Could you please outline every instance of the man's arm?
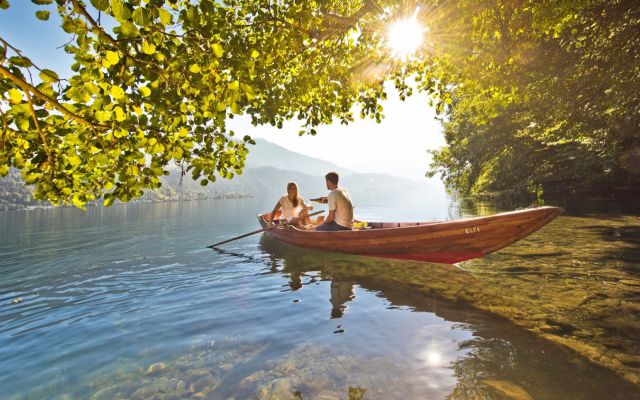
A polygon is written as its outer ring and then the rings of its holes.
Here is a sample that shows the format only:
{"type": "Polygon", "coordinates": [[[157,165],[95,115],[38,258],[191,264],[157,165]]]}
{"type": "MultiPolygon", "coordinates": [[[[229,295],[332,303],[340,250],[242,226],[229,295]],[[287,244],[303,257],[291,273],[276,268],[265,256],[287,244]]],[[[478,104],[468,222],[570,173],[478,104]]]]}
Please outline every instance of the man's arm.
{"type": "Polygon", "coordinates": [[[336,210],[334,209],[335,210],[330,210],[328,214],[327,219],[326,217],[324,224],[329,223],[334,220],[335,216],[335,214],[336,210]]]}
{"type": "Polygon", "coordinates": [[[328,196],[327,200],[329,212],[327,217],[325,220],[325,224],[334,221],[337,208],[336,199],[334,194],[333,192],[328,196]]]}

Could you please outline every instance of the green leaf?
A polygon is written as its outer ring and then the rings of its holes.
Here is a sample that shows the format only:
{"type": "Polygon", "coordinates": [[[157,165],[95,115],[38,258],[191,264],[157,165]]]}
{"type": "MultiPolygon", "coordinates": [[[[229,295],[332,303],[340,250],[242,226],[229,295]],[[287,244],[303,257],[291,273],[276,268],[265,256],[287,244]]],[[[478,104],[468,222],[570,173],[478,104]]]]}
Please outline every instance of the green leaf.
{"type": "Polygon", "coordinates": [[[102,11],[107,11],[107,10],[109,6],[109,0],[91,0],[91,3],[97,10],[102,11]]]}
{"type": "Polygon", "coordinates": [[[116,199],[112,196],[107,197],[105,196],[106,197],[103,203],[104,206],[108,207],[112,205],[116,199]]]}
{"type": "Polygon", "coordinates": [[[46,10],[40,10],[35,13],[37,18],[44,21],[48,20],[50,15],[50,11],[46,10]]]}
{"type": "Polygon", "coordinates": [[[213,44],[212,48],[215,56],[218,58],[222,58],[222,57],[224,53],[223,47],[219,44],[213,44]]]}
{"type": "Polygon", "coordinates": [[[75,154],[73,154],[69,156],[68,155],[67,160],[72,166],[76,167],[81,164],[81,159],[75,154]]]}
{"type": "Polygon", "coordinates": [[[109,160],[109,159],[107,155],[103,153],[99,153],[93,157],[93,161],[98,164],[100,165],[104,165],[108,164],[109,160]]]}
{"type": "Polygon", "coordinates": [[[51,70],[47,69],[43,69],[40,73],[39,76],[42,81],[47,82],[57,82],[59,79],[57,73],[51,70]]]}
{"type": "MultiPolygon", "coordinates": [[[[119,129],[114,131],[114,135],[116,138],[120,138],[128,136],[129,132],[125,129],[119,129]]],[[[116,114],[118,114],[118,110],[116,108],[116,114]]],[[[121,109],[120,110],[120,111],[123,115],[124,114],[121,109]]],[[[117,107],[119,108],[121,107],[117,107]]]]}
{"type": "Polygon", "coordinates": [[[124,97],[125,95],[125,91],[120,87],[115,85],[111,87],[110,92],[111,96],[115,99],[120,99],[124,97]]]}
{"type": "Polygon", "coordinates": [[[22,93],[18,90],[14,88],[15,89],[10,89],[8,92],[10,99],[13,104],[17,104],[21,102],[23,97],[22,93]]]}
{"type": "Polygon", "coordinates": [[[128,20],[131,16],[130,10],[123,0],[110,0],[111,8],[114,17],[120,22],[124,22],[128,20]]]}
{"type": "Polygon", "coordinates": [[[249,100],[256,98],[255,92],[253,88],[249,85],[245,84],[242,84],[242,89],[244,90],[245,94],[249,100]]]}
{"type": "Polygon", "coordinates": [[[33,65],[29,59],[25,57],[15,56],[9,58],[9,63],[22,67],[30,67],[33,65]]]}
{"type": "Polygon", "coordinates": [[[148,97],[151,95],[151,91],[147,86],[143,86],[139,88],[139,93],[144,97],[148,97]]]}
{"type": "Polygon", "coordinates": [[[141,48],[142,52],[149,55],[154,54],[156,50],[156,46],[155,45],[145,41],[141,46],[141,48]]]}
{"type": "Polygon", "coordinates": [[[8,9],[10,5],[9,4],[8,0],[0,0],[0,9],[8,9]]]}
{"type": "Polygon", "coordinates": [[[91,96],[84,86],[72,86],[66,93],[67,96],[74,101],[81,103],[85,103],[91,100],[91,96]]]}
{"type": "Polygon", "coordinates": [[[101,110],[97,111],[96,110],[95,117],[99,122],[103,123],[109,121],[111,118],[111,113],[107,111],[101,110]]]}
{"type": "MultiPolygon", "coordinates": [[[[123,110],[120,106],[117,106],[114,110],[116,118],[116,121],[121,122],[125,120],[126,119],[126,115],[123,110]]],[[[117,135],[116,136],[117,138],[117,135]]]]}
{"type": "Polygon", "coordinates": [[[52,4],[53,0],[31,0],[32,2],[33,3],[39,5],[47,5],[52,4]]]}
{"type": "Polygon", "coordinates": [[[159,8],[159,18],[162,24],[165,25],[169,25],[173,23],[173,18],[171,14],[171,13],[166,10],[161,8],[160,10],[159,8]]]}
{"type": "Polygon", "coordinates": [[[200,73],[201,70],[199,65],[198,64],[194,64],[189,68],[190,72],[195,73],[200,73]]]}
{"type": "Polygon", "coordinates": [[[129,38],[135,37],[139,36],[140,32],[136,26],[130,22],[126,21],[125,21],[118,27],[119,33],[122,37],[129,38]]]}
{"type": "Polygon", "coordinates": [[[80,199],[78,195],[74,195],[72,200],[72,204],[76,207],[81,209],[85,209],[84,204],[86,203],[80,199]]]}
{"type": "MultiPolygon", "coordinates": [[[[30,124],[29,119],[25,118],[23,119],[21,119],[17,120],[17,124],[21,131],[28,131],[30,127],[30,124]]],[[[25,142],[25,144],[28,148],[28,142],[25,142]]]]}
{"type": "Polygon", "coordinates": [[[132,18],[135,23],[143,27],[148,25],[150,21],[150,15],[148,11],[142,7],[137,7],[134,11],[132,15],[132,18]]]}
{"type": "Polygon", "coordinates": [[[207,179],[203,179],[200,181],[200,185],[203,186],[203,187],[208,185],[209,181],[207,179]]]}
{"type": "MultiPolygon", "coordinates": [[[[117,64],[119,61],[119,56],[117,52],[107,50],[105,53],[105,60],[110,64],[106,67],[117,64]]],[[[103,65],[104,67],[104,62],[103,65]]]]}

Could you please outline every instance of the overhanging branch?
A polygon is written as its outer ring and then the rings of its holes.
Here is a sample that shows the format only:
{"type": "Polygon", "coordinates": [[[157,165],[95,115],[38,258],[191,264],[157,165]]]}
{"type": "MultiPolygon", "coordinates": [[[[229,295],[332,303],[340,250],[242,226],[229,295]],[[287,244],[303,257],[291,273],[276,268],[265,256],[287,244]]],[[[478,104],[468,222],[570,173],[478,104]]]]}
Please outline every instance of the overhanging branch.
{"type": "Polygon", "coordinates": [[[13,74],[4,67],[0,65],[0,75],[4,76],[17,85],[25,92],[29,92],[52,106],[64,115],[88,127],[100,130],[105,130],[110,128],[104,125],[96,124],[79,115],[76,114],[66,108],[56,100],[45,94],[27,82],[13,74]]]}

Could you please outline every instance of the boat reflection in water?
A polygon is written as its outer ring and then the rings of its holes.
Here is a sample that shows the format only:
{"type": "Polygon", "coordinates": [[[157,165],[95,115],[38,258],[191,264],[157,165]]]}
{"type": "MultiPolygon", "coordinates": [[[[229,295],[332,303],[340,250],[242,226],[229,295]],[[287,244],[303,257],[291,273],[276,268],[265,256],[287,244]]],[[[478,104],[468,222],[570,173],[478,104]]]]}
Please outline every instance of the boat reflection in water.
{"type": "Polygon", "coordinates": [[[590,362],[578,353],[544,339],[502,318],[473,307],[467,300],[473,297],[487,299],[494,297],[497,305],[505,301],[492,290],[468,273],[455,266],[420,262],[400,261],[308,250],[285,244],[264,234],[260,242],[261,249],[266,253],[267,274],[281,274],[289,278],[288,290],[296,292],[308,286],[312,287],[322,281],[330,281],[330,292],[324,295],[330,299],[331,307],[329,318],[337,320],[344,329],[334,331],[342,334],[330,343],[334,351],[342,356],[359,358],[364,363],[380,364],[374,370],[379,370],[384,365],[402,366],[399,370],[388,370],[367,387],[367,398],[385,398],[374,395],[395,386],[394,398],[421,398],[420,393],[438,398],[511,398],[524,399],[541,398],[622,399],[639,398],[637,387],[610,370],[590,362]],[[384,300],[386,310],[373,305],[371,297],[384,300]],[[402,386],[395,385],[396,380],[402,382],[402,386]]]}

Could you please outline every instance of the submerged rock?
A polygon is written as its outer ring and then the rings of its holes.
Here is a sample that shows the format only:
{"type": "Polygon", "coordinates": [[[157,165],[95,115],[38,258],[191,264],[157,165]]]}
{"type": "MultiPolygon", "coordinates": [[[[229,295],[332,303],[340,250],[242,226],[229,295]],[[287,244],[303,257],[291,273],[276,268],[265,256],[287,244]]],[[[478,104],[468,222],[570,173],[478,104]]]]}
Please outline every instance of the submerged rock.
{"type": "Polygon", "coordinates": [[[525,390],[518,386],[510,382],[505,381],[493,380],[482,380],[481,382],[503,395],[510,399],[515,400],[535,400],[525,390]]]}
{"type": "Polygon", "coordinates": [[[186,389],[186,382],[182,380],[179,380],[176,385],[175,392],[175,394],[179,397],[180,397],[185,393],[186,389]]]}
{"type": "Polygon", "coordinates": [[[149,366],[146,372],[147,375],[152,375],[158,373],[167,369],[167,365],[165,363],[159,362],[153,364],[149,366]]]}
{"type": "Polygon", "coordinates": [[[264,400],[299,400],[299,396],[296,396],[295,391],[293,388],[289,379],[280,379],[273,381],[269,382],[259,385],[256,395],[259,399],[264,400]]]}

